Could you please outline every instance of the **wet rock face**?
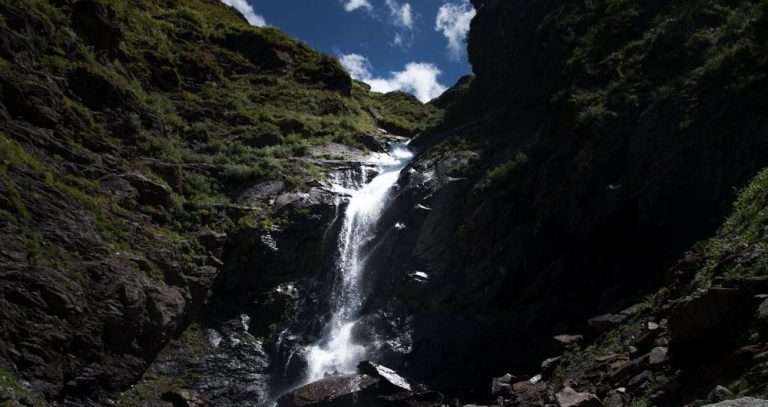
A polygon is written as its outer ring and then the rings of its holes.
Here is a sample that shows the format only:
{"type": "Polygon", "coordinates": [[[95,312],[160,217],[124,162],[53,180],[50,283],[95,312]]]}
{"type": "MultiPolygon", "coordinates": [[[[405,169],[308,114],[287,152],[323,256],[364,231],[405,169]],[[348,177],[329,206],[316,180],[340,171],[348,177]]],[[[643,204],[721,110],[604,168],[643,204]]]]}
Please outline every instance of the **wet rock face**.
{"type": "Polygon", "coordinates": [[[298,286],[305,286],[306,278],[315,277],[335,248],[331,229],[336,212],[336,196],[318,189],[305,193],[284,193],[272,198],[279,216],[286,216],[286,221],[279,225],[259,225],[241,230],[230,239],[230,244],[224,247],[222,257],[227,260],[222,274],[213,288],[213,295],[208,312],[211,318],[225,320],[234,315],[245,313],[253,316],[253,332],[266,333],[275,322],[274,317],[282,315],[293,307],[299,294],[292,292],[298,286]]]}
{"type": "MultiPolygon", "coordinates": [[[[191,399],[192,402],[207,406],[261,406],[268,401],[271,366],[270,358],[264,347],[263,341],[248,333],[249,317],[244,316],[228,321],[215,329],[195,326],[161,352],[157,359],[148,370],[148,375],[153,378],[139,383],[141,390],[155,396],[146,402],[158,402],[168,399],[170,393],[172,398],[191,399]]],[[[125,399],[130,400],[132,396],[129,392],[125,399]]]]}
{"type": "Polygon", "coordinates": [[[277,403],[278,407],[338,407],[363,403],[374,406],[375,401],[376,387],[380,379],[362,374],[330,377],[304,386],[279,398],[277,403]]]}

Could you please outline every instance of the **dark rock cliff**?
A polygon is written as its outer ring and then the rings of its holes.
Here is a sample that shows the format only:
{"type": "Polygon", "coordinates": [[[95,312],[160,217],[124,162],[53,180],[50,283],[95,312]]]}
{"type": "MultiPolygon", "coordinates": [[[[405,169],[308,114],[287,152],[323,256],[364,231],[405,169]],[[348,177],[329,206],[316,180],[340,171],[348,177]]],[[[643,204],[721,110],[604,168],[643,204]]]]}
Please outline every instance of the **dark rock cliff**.
{"type": "Polygon", "coordinates": [[[413,344],[412,353],[398,361],[407,372],[443,389],[486,391],[488,373],[501,374],[508,370],[535,371],[540,361],[555,351],[554,335],[587,331],[586,320],[597,313],[620,310],[662,286],[664,273],[694,243],[713,234],[728,213],[736,191],[768,163],[768,123],[766,115],[766,2],[695,1],[684,5],[667,2],[474,1],[478,12],[469,35],[469,53],[476,77],[463,99],[451,108],[442,127],[416,138],[412,145],[423,151],[402,180],[398,200],[384,220],[387,231],[377,258],[379,280],[372,284],[379,293],[370,310],[393,309],[409,321],[406,330],[413,344]],[[417,270],[427,274],[428,282],[405,284],[417,270]],[[390,228],[401,221],[406,229],[390,228]]]}

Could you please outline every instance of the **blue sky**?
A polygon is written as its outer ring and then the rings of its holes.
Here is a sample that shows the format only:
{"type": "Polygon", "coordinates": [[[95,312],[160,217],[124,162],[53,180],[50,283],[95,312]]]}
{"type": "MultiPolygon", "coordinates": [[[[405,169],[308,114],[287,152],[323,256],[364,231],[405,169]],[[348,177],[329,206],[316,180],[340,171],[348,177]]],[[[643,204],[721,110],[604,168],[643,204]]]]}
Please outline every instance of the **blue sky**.
{"type": "Polygon", "coordinates": [[[436,97],[463,75],[471,72],[471,66],[467,63],[466,49],[463,39],[475,10],[467,0],[221,0],[237,9],[254,25],[270,25],[281,29],[293,37],[304,41],[320,51],[337,56],[353,77],[371,84],[374,91],[403,90],[412,93],[423,101],[436,97]]]}

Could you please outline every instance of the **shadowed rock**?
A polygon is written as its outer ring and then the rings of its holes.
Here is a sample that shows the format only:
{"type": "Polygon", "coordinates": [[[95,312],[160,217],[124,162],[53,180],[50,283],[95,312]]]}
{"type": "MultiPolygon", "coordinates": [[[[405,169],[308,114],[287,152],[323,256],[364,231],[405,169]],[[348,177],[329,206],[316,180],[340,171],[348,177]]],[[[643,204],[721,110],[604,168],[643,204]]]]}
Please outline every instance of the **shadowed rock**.
{"type": "Polygon", "coordinates": [[[353,405],[354,402],[361,403],[357,405],[369,405],[375,398],[380,379],[361,374],[329,377],[303,386],[280,397],[277,402],[277,407],[332,407],[353,405]]]}
{"type": "Polygon", "coordinates": [[[750,397],[743,397],[738,399],[732,400],[723,401],[715,404],[710,404],[704,407],[768,407],[768,401],[766,400],[758,399],[750,397]]]}
{"type": "Polygon", "coordinates": [[[603,406],[601,402],[595,395],[588,393],[579,393],[572,389],[573,388],[566,387],[556,395],[557,401],[561,407],[598,407],[603,406]]]}
{"type": "Polygon", "coordinates": [[[388,385],[399,391],[411,391],[412,389],[407,380],[400,376],[393,370],[384,366],[367,361],[363,361],[358,366],[358,371],[363,374],[369,375],[373,377],[378,377],[383,380],[383,384],[388,385]]]}

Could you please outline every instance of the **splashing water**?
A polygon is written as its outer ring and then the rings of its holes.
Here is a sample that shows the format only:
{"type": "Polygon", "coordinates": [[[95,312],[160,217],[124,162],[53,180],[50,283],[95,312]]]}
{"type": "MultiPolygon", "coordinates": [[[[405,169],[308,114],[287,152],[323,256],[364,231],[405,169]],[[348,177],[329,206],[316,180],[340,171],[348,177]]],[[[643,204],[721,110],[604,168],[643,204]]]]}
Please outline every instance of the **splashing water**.
{"type": "Polygon", "coordinates": [[[413,157],[413,153],[403,144],[393,144],[388,154],[375,154],[371,160],[371,164],[375,165],[379,174],[369,183],[355,189],[336,185],[337,192],[344,192],[350,195],[349,205],[346,209],[338,241],[338,252],[335,266],[336,280],[332,293],[331,306],[332,317],[323,337],[316,343],[307,349],[309,367],[307,382],[318,380],[329,374],[355,372],[357,364],[365,358],[365,345],[354,342],[353,331],[363,300],[361,281],[366,259],[365,246],[374,238],[377,221],[388,202],[390,189],[397,181],[401,171],[413,157]]]}

